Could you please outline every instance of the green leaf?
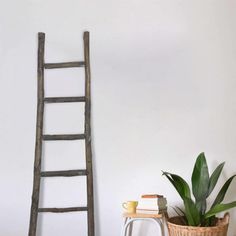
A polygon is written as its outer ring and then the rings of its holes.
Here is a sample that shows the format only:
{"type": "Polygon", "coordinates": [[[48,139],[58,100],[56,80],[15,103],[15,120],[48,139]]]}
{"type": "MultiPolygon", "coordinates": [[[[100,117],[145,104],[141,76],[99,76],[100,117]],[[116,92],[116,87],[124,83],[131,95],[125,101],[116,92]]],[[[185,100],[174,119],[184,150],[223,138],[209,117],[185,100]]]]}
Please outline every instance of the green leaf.
{"type": "Polygon", "coordinates": [[[234,175],[230,177],[225,183],[222,187],[217,196],[211,207],[211,208],[218,204],[222,202],[228,189],[228,188],[230,185],[233,179],[236,175],[234,175]]]}
{"type": "Polygon", "coordinates": [[[196,206],[199,212],[201,212],[202,215],[204,215],[206,210],[207,202],[206,204],[206,199],[203,199],[203,200],[196,202],[195,203],[196,206]]]}
{"type": "Polygon", "coordinates": [[[224,166],[225,162],[224,162],[220,164],[214,171],[211,176],[209,180],[209,185],[208,192],[207,196],[209,196],[213,190],[216,184],[221,173],[224,166]]]}
{"type": "Polygon", "coordinates": [[[190,198],[191,198],[191,195],[189,186],[187,182],[181,177],[177,175],[166,172],[163,172],[163,175],[167,177],[169,181],[170,181],[177,191],[182,199],[184,200],[185,197],[190,198]]]}
{"type": "Polygon", "coordinates": [[[209,180],[209,175],[208,168],[206,160],[204,153],[201,153],[198,157],[195,163],[195,165],[193,171],[191,181],[192,179],[192,191],[195,198],[197,202],[201,201],[206,198],[208,192],[209,180]]]}
{"type": "Polygon", "coordinates": [[[185,212],[179,207],[176,206],[176,210],[177,209],[181,212],[183,216],[185,216],[185,212]]]}
{"type": "Polygon", "coordinates": [[[200,225],[200,214],[197,208],[196,207],[196,206],[192,200],[193,199],[188,198],[184,198],[185,214],[186,217],[188,222],[188,225],[192,226],[196,226],[200,225]]]}
{"type": "Polygon", "coordinates": [[[225,204],[217,204],[208,211],[205,215],[205,217],[206,219],[217,214],[218,213],[223,212],[221,211],[225,211],[234,207],[236,207],[236,201],[233,202],[225,204]]]}

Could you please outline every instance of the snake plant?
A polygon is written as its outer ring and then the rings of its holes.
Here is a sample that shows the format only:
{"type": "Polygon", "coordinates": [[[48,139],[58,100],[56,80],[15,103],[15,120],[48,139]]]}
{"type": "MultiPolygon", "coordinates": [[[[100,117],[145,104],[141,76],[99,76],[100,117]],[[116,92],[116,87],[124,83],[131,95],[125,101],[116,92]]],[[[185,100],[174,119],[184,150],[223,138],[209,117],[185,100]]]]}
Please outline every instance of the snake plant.
{"type": "Polygon", "coordinates": [[[183,201],[184,207],[183,211],[185,220],[187,225],[192,226],[214,226],[216,223],[216,214],[227,210],[236,206],[236,201],[231,202],[223,204],[222,202],[229,187],[233,179],[236,175],[231,176],[224,184],[217,195],[210,207],[207,206],[207,199],[210,195],[215,187],[220,176],[225,163],[224,162],[218,165],[211,175],[209,174],[207,162],[204,153],[200,153],[196,160],[193,170],[191,179],[192,187],[191,191],[187,182],[181,177],[175,174],[167,172],[163,172],[163,173],[175,188],[183,201]],[[193,201],[192,195],[195,199],[193,201]]]}

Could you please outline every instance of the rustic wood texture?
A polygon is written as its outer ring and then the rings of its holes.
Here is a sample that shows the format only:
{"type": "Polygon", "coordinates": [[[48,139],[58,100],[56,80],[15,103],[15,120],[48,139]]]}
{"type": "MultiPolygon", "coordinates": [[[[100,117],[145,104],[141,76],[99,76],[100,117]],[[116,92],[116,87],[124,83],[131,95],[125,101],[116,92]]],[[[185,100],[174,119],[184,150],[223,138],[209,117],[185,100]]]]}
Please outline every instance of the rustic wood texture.
{"type": "Polygon", "coordinates": [[[79,67],[83,67],[85,63],[86,62],[81,61],[77,61],[75,62],[71,62],[55,63],[45,63],[44,66],[45,69],[53,69],[68,68],[79,67]]]}
{"type": "Polygon", "coordinates": [[[85,170],[65,170],[61,171],[45,171],[41,172],[41,177],[68,177],[79,176],[83,176],[87,175],[87,171],[85,170]]]}
{"type": "Polygon", "coordinates": [[[149,212],[143,212],[139,211],[141,212],[131,213],[125,213],[124,212],[123,217],[128,218],[162,218],[163,216],[163,214],[161,214],[157,211],[156,213],[155,211],[149,212]]]}
{"type": "Polygon", "coordinates": [[[78,140],[85,139],[85,134],[59,134],[61,135],[57,134],[59,135],[43,135],[43,140],[48,141],[64,140],[78,140]]]}
{"type": "Polygon", "coordinates": [[[40,32],[38,35],[38,93],[37,120],[35,153],[34,172],[34,177],[32,201],[31,211],[29,232],[28,236],[36,236],[37,220],[37,216],[39,212],[65,213],[75,211],[87,211],[87,216],[88,236],[95,236],[94,217],[93,181],[92,161],[91,138],[91,100],[90,83],[91,79],[90,76],[89,41],[89,32],[85,32],[83,37],[84,43],[84,62],[49,63],[44,63],[44,56],[45,34],[40,32]],[[53,208],[39,208],[40,181],[41,177],[72,177],[74,176],[86,176],[87,184],[87,206],[81,207],[53,208]],[[48,171],[41,171],[42,146],[43,142],[42,141],[78,140],[85,139],[86,170],[70,170],[48,171]],[[44,103],[63,103],[65,102],[85,102],[85,111],[84,134],[55,134],[51,135],[49,134],[43,135],[43,123],[44,103]],[[85,72],[85,97],[48,97],[44,98],[44,69],[51,69],[75,67],[79,67],[84,66],[85,72]]]}
{"type": "Polygon", "coordinates": [[[37,77],[38,82],[37,101],[37,110],[36,133],[35,153],[34,168],[34,173],[33,188],[32,199],[30,219],[30,225],[28,235],[31,236],[35,236],[36,234],[37,222],[37,217],[39,201],[40,183],[41,162],[42,150],[42,142],[43,124],[44,102],[43,103],[44,95],[44,71],[43,67],[44,63],[44,54],[45,38],[45,34],[43,33],[39,33],[38,36],[38,60],[37,77]]]}
{"type": "Polygon", "coordinates": [[[60,103],[75,102],[85,102],[85,97],[83,96],[79,97],[48,97],[44,98],[44,102],[47,103],[60,103]]]}
{"type": "Polygon", "coordinates": [[[67,208],[40,208],[39,207],[38,212],[44,212],[59,213],[73,212],[76,211],[86,211],[89,209],[86,207],[69,207],[67,208]]]}
{"type": "Polygon", "coordinates": [[[88,224],[88,236],[93,236],[95,235],[94,214],[93,183],[93,178],[92,157],[91,136],[91,81],[90,62],[90,58],[89,37],[89,32],[84,32],[84,49],[85,71],[85,95],[86,99],[85,106],[85,133],[86,137],[85,142],[86,160],[87,178],[87,198],[88,212],[87,216],[88,224]]]}

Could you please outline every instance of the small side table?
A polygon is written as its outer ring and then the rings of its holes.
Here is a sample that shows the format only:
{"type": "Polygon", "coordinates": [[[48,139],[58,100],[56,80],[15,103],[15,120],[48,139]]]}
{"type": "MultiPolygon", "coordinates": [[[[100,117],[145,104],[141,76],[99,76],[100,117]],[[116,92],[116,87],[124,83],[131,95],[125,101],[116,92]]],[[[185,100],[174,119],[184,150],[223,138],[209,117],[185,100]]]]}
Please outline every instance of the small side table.
{"type": "Polygon", "coordinates": [[[166,222],[166,218],[168,218],[167,212],[165,211],[161,212],[149,211],[151,212],[145,211],[138,211],[135,213],[124,213],[123,215],[124,219],[124,223],[122,231],[122,236],[132,236],[133,222],[136,221],[144,221],[142,220],[154,222],[160,230],[161,232],[161,236],[165,236],[165,231],[164,226],[166,222]]]}

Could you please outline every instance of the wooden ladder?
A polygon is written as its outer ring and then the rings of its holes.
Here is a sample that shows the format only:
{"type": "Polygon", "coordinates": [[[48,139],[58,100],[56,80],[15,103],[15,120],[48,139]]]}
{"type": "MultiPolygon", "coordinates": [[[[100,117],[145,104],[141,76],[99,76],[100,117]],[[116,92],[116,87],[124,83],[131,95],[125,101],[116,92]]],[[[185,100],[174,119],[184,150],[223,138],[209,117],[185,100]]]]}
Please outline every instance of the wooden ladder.
{"type": "Polygon", "coordinates": [[[91,143],[91,124],[90,126],[91,109],[90,74],[89,43],[89,32],[84,32],[83,38],[84,42],[84,61],[80,61],[60,63],[44,63],[45,34],[41,32],[38,35],[38,66],[37,70],[38,84],[37,110],[36,133],[35,155],[34,166],[34,173],[33,188],[29,231],[28,236],[36,236],[37,223],[38,213],[48,212],[57,213],[62,213],[78,211],[87,211],[87,216],[88,236],[95,236],[94,227],[94,211],[93,188],[92,158],[91,143]],[[87,206],[81,207],[55,208],[39,208],[40,179],[46,177],[72,177],[74,176],[86,176],[87,186],[87,206]],[[85,140],[86,169],[81,169],[57,171],[41,171],[41,165],[43,141],[49,141],[52,140],[85,140]],[[85,112],[84,133],[80,134],[64,134],[56,135],[43,133],[44,107],[44,103],[67,103],[70,102],[85,102],[85,112]],[[44,97],[44,69],[70,68],[72,67],[84,67],[85,71],[85,95],[80,97],[44,97]]]}

